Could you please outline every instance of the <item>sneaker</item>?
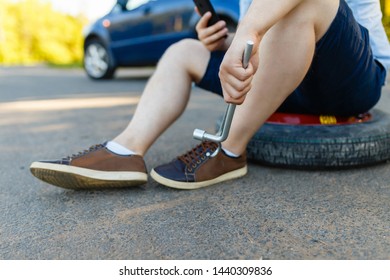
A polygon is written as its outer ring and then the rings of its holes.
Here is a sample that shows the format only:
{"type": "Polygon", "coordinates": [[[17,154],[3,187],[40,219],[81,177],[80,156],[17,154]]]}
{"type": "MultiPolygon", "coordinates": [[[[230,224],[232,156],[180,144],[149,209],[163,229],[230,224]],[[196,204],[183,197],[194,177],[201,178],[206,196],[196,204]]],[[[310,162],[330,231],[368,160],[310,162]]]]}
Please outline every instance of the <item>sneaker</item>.
{"type": "Polygon", "coordinates": [[[30,170],[33,175],[41,180],[50,184],[64,188],[73,189],[86,189],[107,188],[128,187],[143,184],[147,182],[147,173],[145,164],[143,158],[138,155],[132,155],[124,156],[113,153],[106,148],[104,144],[100,144],[90,147],[89,149],[72,156],[64,158],[60,160],[50,161],[43,161],[33,162],[30,167],[30,170]]]}
{"type": "Polygon", "coordinates": [[[247,172],[246,158],[246,154],[243,155],[237,158],[233,158],[226,155],[222,149],[215,157],[213,153],[217,150],[218,146],[216,143],[207,141],[202,143],[170,163],[154,168],[151,172],[151,177],[159,183],[172,188],[183,189],[197,189],[244,176],[247,172]]]}

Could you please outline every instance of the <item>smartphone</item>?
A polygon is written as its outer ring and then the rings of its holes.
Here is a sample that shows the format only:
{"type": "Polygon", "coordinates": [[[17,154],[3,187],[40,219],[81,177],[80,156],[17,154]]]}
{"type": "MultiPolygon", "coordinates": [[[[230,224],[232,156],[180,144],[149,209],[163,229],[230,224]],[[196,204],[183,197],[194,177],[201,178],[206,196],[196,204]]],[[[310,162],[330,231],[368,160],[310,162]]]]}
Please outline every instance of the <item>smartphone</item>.
{"type": "Polygon", "coordinates": [[[200,14],[203,16],[206,12],[210,11],[212,13],[212,17],[210,19],[208,23],[208,26],[214,25],[216,23],[220,20],[211,3],[209,0],[193,0],[193,1],[198,9],[200,14]]]}

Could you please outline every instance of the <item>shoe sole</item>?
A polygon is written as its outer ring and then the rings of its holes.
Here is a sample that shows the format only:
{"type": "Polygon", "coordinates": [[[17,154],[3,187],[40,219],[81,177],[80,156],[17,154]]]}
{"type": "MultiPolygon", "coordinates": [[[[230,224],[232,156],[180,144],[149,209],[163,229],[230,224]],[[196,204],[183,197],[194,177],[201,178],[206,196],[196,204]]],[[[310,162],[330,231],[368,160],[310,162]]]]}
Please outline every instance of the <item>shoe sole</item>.
{"type": "Polygon", "coordinates": [[[144,184],[147,182],[147,174],[140,172],[118,172],[98,171],[66,165],[53,164],[47,163],[35,162],[30,166],[30,170],[33,175],[44,182],[66,189],[91,189],[114,188],[122,188],[136,186],[144,184]]]}
{"type": "Polygon", "coordinates": [[[163,185],[171,188],[187,190],[191,190],[209,186],[226,181],[242,177],[247,174],[247,166],[244,167],[227,173],[226,173],[216,178],[210,180],[199,182],[183,182],[171,180],[159,175],[153,168],[150,174],[153,179],[159,183],[163,185]]]}

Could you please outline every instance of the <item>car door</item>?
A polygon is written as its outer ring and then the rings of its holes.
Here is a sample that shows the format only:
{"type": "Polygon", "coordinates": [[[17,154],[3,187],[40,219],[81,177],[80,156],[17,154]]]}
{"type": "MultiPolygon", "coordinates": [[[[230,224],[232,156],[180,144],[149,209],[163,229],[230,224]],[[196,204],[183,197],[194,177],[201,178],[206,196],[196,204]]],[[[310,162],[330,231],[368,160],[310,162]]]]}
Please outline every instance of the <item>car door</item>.
{"type": "Polygon", "coordinates": [[[108,30],[110,38],[110,46],[115,59],[120,64],[125,64],[131,60],[132,53],[137,52],[139,43],[142,38],[143,37],[152,35],[152,27],[148,19],[145,15],[152,0],[130,0],[121,7],[118,7],[116,12],[111,13],[109,17],[110,23],[108,30]]]}
{"type": "Polygon", "coordinates": [[[111,49],[116,60],[121,65],[140,65],[155,64],[167,48],[173,43],[185,37],[195,37],[194,31],[189,27],[189,21],[193,13],[193,1],[185,0],[129,0],[124,10],[120,12],[113,14],[110,19],[111,23],[109,30],[111,41],[111,49]]]}

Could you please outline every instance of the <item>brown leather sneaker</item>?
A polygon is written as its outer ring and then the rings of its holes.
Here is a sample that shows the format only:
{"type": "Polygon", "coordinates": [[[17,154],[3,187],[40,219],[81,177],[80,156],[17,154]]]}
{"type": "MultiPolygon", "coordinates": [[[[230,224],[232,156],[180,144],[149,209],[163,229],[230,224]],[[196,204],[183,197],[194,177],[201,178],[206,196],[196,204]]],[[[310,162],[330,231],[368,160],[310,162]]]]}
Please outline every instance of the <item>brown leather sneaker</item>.
{"type": "Polygon", "coordinates": [[[63,159],[54,161],[43,161],[33,162],[30,167],[30,170],[33,175],[41,180],[50,184],[64,188],[73,189],[89,189],[108,188],[129,187],[143,184],[147,182],[147,170],[143,158],[138,155],[134,155],[124,156],[113,153],[106,148],[104,144],[93,146],[87,150],[63,159]]]}
{"type": "Polygon", "coordinates": [[[218,183],[244,176],[247,172],[246,158],[246,154],[245,154],[237,158],[228,157],[222,150],[213,158],[213,154],[218,147],[216,143],[205,141],[190,151],[170,163],[154,168],[151,172],[151,177],[159,183],[166,186],[179,189],[195,189],[212,185],[218,183]]]}

